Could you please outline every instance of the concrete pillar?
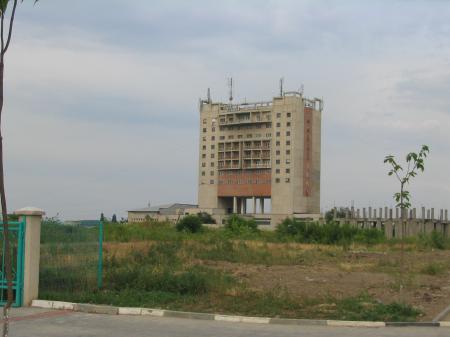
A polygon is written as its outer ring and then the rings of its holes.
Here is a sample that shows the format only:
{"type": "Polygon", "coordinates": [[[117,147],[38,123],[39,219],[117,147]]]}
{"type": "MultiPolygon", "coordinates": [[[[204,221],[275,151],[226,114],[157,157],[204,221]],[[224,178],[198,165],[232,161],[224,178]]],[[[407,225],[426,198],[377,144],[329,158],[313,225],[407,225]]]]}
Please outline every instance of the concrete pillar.
{"type": "Polygon", "coordinates": [[[413,219],[416,219],[417,217],[417,210],[415,207],[413,210],[413,219]]]}
{"type": "Polygon", "coordinates": [[[392,221],[393,217],[393,210],[394,209],[390,208],[389,213],[389,219],[391,219],[392,221]]]}
{"type": "Polygon", "coordinates": [[[439,220],[442,221],[444,220],[443,209],[440,209],[440,216],[439,220]]]}
{"type": "Polygon", "coordinates": [[[372,217],[372,207],[369,207],[368,209],[368,213],[370,213],[368,215],[370,220],[372,217]]]}
{"type": "Polygon", "coordinates": [[[246,198],[240,198],[241,208],[240,206],[241,210],[241,214],[246,214],[246,198]]]}
{"type": "Polygon", "coordinates": [[[431,218],[430,211],[430,209],[428,209],[427,212],[427,217],[425,218],[430,219],[431,218]]]}
{"type": "Polygon", "coordinates": [[[445,213],[445,221],[448,221],[448,211],[446,208],[445,213]]]}
{"type": "Polygon", "coordinates": [[[256,214],[257,213],[256,210],[256,198],[254,197],[252,197],[253,205],[253,213],[256,214]]]}
{"type": "Polygon", "coordinates": [[[373,212],[373,216],[376,220],[377,216],[377,210],[378,209],[374,208],[373,212]]]}
{"type": "Polygon", "coordinates": [[[355,210],[353,205],[351,208],[351,218],[355,218],[355,210]]]}
{"type": "Polygon", "coordinates": [[[434,220],[434,208],[431,208],[431,219],[434,220]]]}
{"type": "Polygon", "coordinates": [[[363,208],[363,218],[365,219],[367,214],[366,213],[366,208],[363,208]]]}
{"type": "Polygon", "coordinates": [[[357,212],[357,219],[360,219],[360,210],[358,207],[357,212]]]}
{"type": "Polygon", "coordinates": [[[260,198],[260,206],[261,214],[264,214],[264,198],[260,198]]]}
{"type": "Polygon", "coordinates": [[[23,306],[31,306],[32,300],[38,299],[39,279],[40,244],[40,239],[42,216],[46,213],[42,210],[34,207],[25,207],[14,212],[14,214],[19,216],[19,221],[25,220],[24,256],[24,271],[23,275],[24,279],[23,288],[23,306]]]}
{"type": "Polygon", "coordinates": [[[425,220],[425,207],[421,207],[421,216],[422,220],[425,220]]]}
{"type": "Polygon", "coordinates": [[[233,214],[237,214],[237,197],[233,197],[233,214]]]}
{"type": "Polygon", "coordinates": [[[398,219],[399,217],[399,210],[397,207],[395,210],[395,218],[398,219]]]}
{"type": "Polygon", "coordinates": [[[337,218],[337,210],[335,206],[333,209],[333,220],[336,220],[337,218]]]}
{"type": "Polygon", "coordinates": [[[387,219],[388,219],[388,207],[385,207],[384,210],[384,218],[387,219]]]}

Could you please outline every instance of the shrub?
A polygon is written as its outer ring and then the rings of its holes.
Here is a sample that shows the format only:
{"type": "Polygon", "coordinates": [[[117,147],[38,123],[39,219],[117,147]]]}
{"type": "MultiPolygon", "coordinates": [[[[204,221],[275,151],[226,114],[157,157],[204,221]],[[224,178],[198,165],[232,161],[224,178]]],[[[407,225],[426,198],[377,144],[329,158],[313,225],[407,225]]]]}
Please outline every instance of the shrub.
{"type": "Polygon", "coordinates": [[[335,222],[331,222],[323,224],[312,222],[307,222],[295,219],[288,218],[278,225],[276,230],[277,234],[280,238],[290,238],[297,242],[331,244],[342,244],[346,246],[355,241],[362,242],[368,244],[373,244],[381,242],[384,240],[384,233],[377,229],[359,229],[348,224],[341,225],[335,222]]]}
{"type": "Polygon", "coordinates": [[[446,267],[444,264],[432,262],[423,267],[421,271],[424,274],[436,276],[434,275],[440,275],[444,274],[447,268],[446,267]]]}
{"type": "Polygon", "coordinates": [[[215,219],[211,216],[211,214],[204,212],[199,212],[197,215],[200,220],[202,224],[216,224],[216,223],[215,219]]]}
{"type": "Polygon", "coordinates": [[[243,234],[254,233],[258,232],[257,224],[256,224],[255,220],[251,219],[246,219],[236,215],[232,215],[231,217],[227,219],[225,226],[226,230],[235,234],[243,234]]]}
{"type": "Polygon", "coordinates": [[[196,233],[202,230],[202,224],[201,220],[198,216],[194,215],[187,215],[179,221],[176,225],[176,229],[181,232],[182,231],[194,233],[196,233]]]}
{"type": "Polygon", "coordinates": [[[444,237],[443,234],[435,230],[428,234],[430,235],[424,234],[419,235],[419,244],[424,247],[426,247],[443,250],[449,247],[449,240],[444,237]]]}

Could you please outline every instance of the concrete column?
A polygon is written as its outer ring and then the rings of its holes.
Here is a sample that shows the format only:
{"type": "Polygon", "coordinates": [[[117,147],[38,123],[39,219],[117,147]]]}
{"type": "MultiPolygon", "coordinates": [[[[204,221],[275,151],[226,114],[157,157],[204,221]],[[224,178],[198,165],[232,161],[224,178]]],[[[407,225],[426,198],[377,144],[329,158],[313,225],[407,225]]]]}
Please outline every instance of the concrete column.
{"type": "Polygon", "coordinates": [[[237,197],[233,197],[233,214],[237,214],[237,197]]]}
{"type": "Polygon", "coordinates": [[[373,216],[376,220],[377,216],[377,210],[378,209],[374,208],[373,212],[373,216]]]}
{"type": "Polygon", "coordinates": [[[388,219],[388,207],[385,207],[384,210],[384,218],[387,219],[388,219]]]}
{"type": "Polygon", "coordinates": [[[399,210],[397,207],[395,210],[395,218],[398,219],[399,217],[399,210]]]}
{"type": "Polygon", "coordinates": [[[254,197],[252,197],[253,205],[253,213],[256,214],[257,213],[256,210],[256,198],[254,197]]]}
{"type": "Polygon", "coordinates": [[[360,219],[360,210],[358,207],[357,212],[357,219],[360,219]]]}
{"type": "Polygon", "coordinates": [[[260,198],[260,204],[261,214],[264,214],[264,198],[260,198]]]}
{"type": "Polygon", "coordinates": [[[245,214],[246,212],[246,198],[240,198],[240,204],[241,202],[240,208],[241,210],[241,214],[245,214]]]}
{"type": "Polygon", "coordinates": [[[391,207],[389,210],[389,219],[392,220],[393,218],[393,210],[391,207]]]}
{"type": "Polygon", "coordinates": [[[366,216],[366,208],[363,208],[363,217],[365,220],[366,216]]]}
{"type": "Polygon", "coordinates": [[[413,210],[413,219],[416,219],[417,217],[417,210],[415,207],[413,210]]]}
{"type": "Polygon", "coordinates": [[[354,206],[351,206],[351,218],[355,218],[355,210],[354,206]]]}
{"type": "Polygon", "coordinates": [[[24,271],[23,278],[24,276],[23,291],[23,306],[31,306],[32,300],[38,299],[39,279],[40,244],[40,239],[42,216],[46,213],[42,210],[34,207],[25,207],[14,212],[14,214],[19,216],[19,221],[25,220],[24,256],[24,271]]]}
{"type": "Polygon", "coordinates": [[[337,210],[335,206],[333,209],[333,220],[336,220],[337,218],[337,210]]]}
{"type": "Polygon", "coordinates": [[[445,221],[448,221],[448,211],[446,208],[445,213],[445,221]]]}
{"type": "Polygon", "coordinates": [[[372,217],[372,207],[369,207],[368,210],[369,215],[369,219],[373,218],[372,217]]]}
{"type": "Polygon", "coordinates": [[[428,209],[427,212],[427,219],[430,219],[431,215],[430,214],[430,209],[428,209]]]}
{"type": "Polygon", "coordinates": [[[421,207],[421,214],[422,220],[425,220],[425,207],[421,207]]]}
{"type": "Polygon", "coordinates": [[[439,220],[442,221],[444,220],[443,209],[440,209],[440,216],[439,220]]]}
{"type": "Polygon", "coordinates": [[[434,208],[431,208],[431,219],[434,220],[434,208]]]}

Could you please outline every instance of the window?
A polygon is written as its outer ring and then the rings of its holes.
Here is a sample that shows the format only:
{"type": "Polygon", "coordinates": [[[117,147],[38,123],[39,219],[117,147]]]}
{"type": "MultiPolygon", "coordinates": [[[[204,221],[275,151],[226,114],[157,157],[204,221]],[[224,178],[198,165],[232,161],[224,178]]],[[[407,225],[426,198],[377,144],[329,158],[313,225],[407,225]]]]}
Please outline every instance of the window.
{"type": "Polygon", "coordinates": [[[280,164],[280,160],[276,160],[276,164],[280,164]]]}
{"type": "Polygon", "coordinates": [[[277,183],[279,183],[280,182],[280,178],[276,178],[275,181],[277,183]]]}
{"type": "Polygon", "coordinates": [[[211,145],[211,149],[215,149],[215,145],[211,145]]]}
{"type": "Polygon", "coordinates": [[[282,124],[278,122],[277,124],[276,122],[276,127],[280,127],[281,125],[282,124]]]}
{"type": "Polygon", "coordinates": [[[287,122],[287,127],[290,127],[291,126],[291,122],[287,122]]]}
{"type": "Polygon", "coordinates": [[[211,158],[215,158],[215,154],[213,154],[215,153],[211,154],[211,158]]]}
{"type": "Polygon", "coordinates": [[[207,119],[203,119],[203,124],[207,124],[207,119]]]}
{"type": "Polygon", "coordinates": [[[279,137],[280,136],[280,132],[276,132],[276,136],[279,137]]]}
{"type": "Polygon", "coordinates": [[[202,148],[204,150],[206,150],[206,145],[203,145],[202,148]]]}
{"type": "Polygon", "coordinates": [[[215,132],[215,127],[212,127],[212,132],[215,132]]]}
{"type": "Polygon", "coordinates": [[[276,169],[276,174],[279,174],[280,173],[280,169],[276,169]]]}
{"type": "Polygon", "coordinates": [[[290,145],[291,142],[288,140],[287,142],[286,140],[286,145],[290,145]]]}
{"type": "Polygon", "coordinates": [[[211,162],[210,165],[212,167],[214,167],[214,162],[211,162]]]}
{"type": "Polygon", "coordinates": [[[266,137],[269,138],[271,137],[271,133],[266,133],[266,137]]]}
{"type": "Polygon", "coordinates": [[[206,158],[206,154],[202,154],[202,158],[206,158]]]}
{"type": "Polygon", "coordinates": [[[280,150],[277,150],[276,153],[276,155],[280,155],[280,150]]]}
{"type": "Polygon", "coordinates": [[[202,167],[206,167],[206,163],[203,162],[202,165],[202,167]]]}
{"type": "Polygon", "coordinates": [[[286,136],[290,136],[290,131],[286,131],[286,136]]]}
{"type": "Polygon", "coordinates": [[[289,118],[291,117],[291,113],[289,111],[287,114],[288,119],[289,118]]]}
{"type": "Polygon", "coordinates": [[[220,136],[220,140],[224,140],[225,138],[225,136],[220,136]]]}
{"type": "Polygon", "coordinates": [[[237,137],[238,139],[242,139],[243,137],[243,135],[238,135],[237,137]]]}
{"type": "Polygon", "coordinates": [[[202,140],[203,138],[203,141],[206,141],[206,136],[203,136],[202,140]]]}
{"type": "Polygon", "coordinates": [[[276,141],[276,146],[280,146],[280,141],[276,141]]]}
{"type": "Polygon", "coordinates": [[[290,150],[286,150],[286,154],[289,155],[290,155],[290,150]]]}
{"type": "Polygon", "coordinates": [[[281,117],[281,113],[277,113],[276,117],[279,118],[281,117]]]}
{"type": "Polygon", "coordinates": [[[213,176],[214,176],[214,171],[210,171],[210,175],[213,176]]]}
{"type": "Polygon", "coordinates": [[[215,136],[212,136],[211,139],[213,142],[215,140],[215,136]]]}
{"type": "Polygon", "coordinates": [[[205,176],[205,171],[202,171],[201,175],[202,173],[202,176],[205,176]]]}
{"type": "Polygon", "coordinates": [[[203,129],[204,134],[207,130],[206,128],[203,128],[203,129]]]}
{"type": "Polygon", "coordinates": [[[288,183],[290,182],[290,178],[285,178],[285,182],[288,183]]]}
{"type": "Polygon", "coordinates": [[[230,139],[234,139],[234,136],[233,135],[229,135],[228,138],[230,139]]]}
{"type": "Polygon", "coordinates": [[[290,159],[286,159],[286,164],[290,164],[290,159]]]}
{"type": "Polygon", "coordinates": [[[210,180],[210,184],[214,184],[214,180],[210,180]]]}
{"type": "Polygon", "coordinates": [[[288,173],[290,173],[290,169],[288,168],[286,169],[286,173],[290,174],[288,173]]]}

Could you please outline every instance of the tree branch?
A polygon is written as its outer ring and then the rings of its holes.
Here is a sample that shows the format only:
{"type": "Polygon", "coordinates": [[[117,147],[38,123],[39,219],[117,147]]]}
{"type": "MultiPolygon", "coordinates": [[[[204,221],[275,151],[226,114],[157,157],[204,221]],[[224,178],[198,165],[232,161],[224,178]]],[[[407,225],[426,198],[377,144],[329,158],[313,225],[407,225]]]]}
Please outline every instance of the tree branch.
{"type": "Polygon", "coordinates": [[[11,15],[9,29],[8,36],[5,47],[2,50],[1,54],[4,55],[8,49],[11,40],[12,34],[13,24],[15,16],[16,9],[18,1],[19,0],[14,0],[14,3],[11,15]]]}

